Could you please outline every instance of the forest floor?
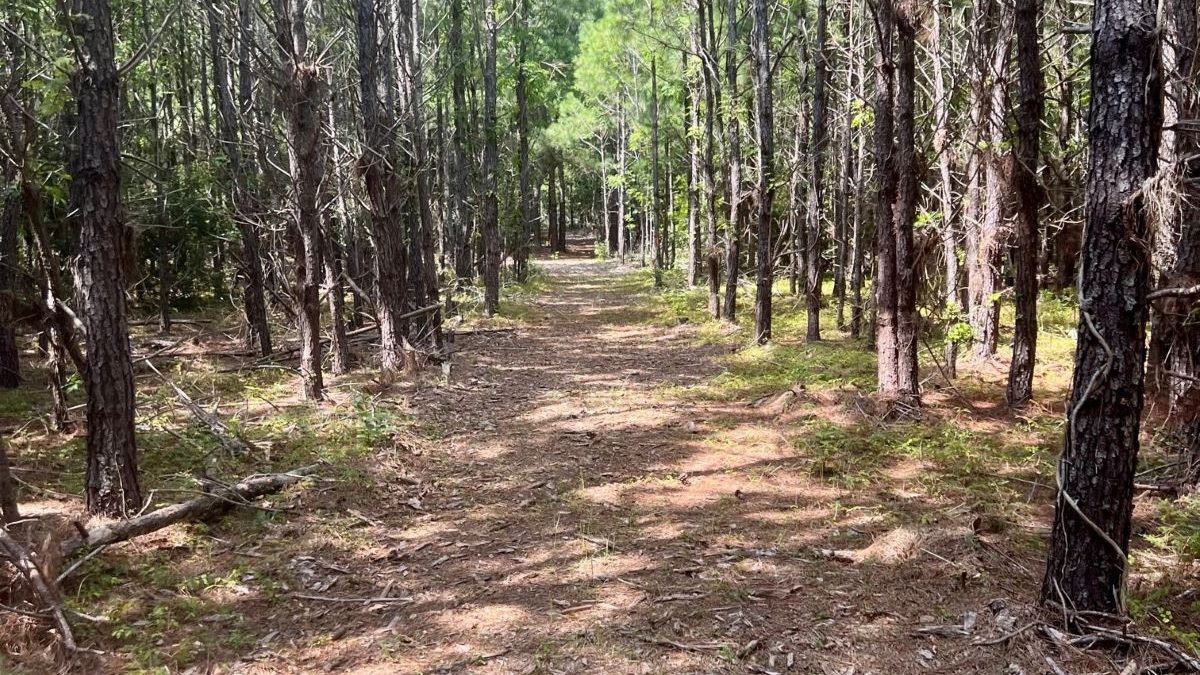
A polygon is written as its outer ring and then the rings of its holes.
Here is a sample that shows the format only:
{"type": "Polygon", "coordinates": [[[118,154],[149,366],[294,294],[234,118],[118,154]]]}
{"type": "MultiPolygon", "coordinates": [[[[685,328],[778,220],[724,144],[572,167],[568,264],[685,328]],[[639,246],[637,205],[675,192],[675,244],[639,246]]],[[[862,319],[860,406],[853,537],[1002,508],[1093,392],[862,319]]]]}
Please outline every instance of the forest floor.
{"type": "MultiPolygon", "coordinates": [[[[1069,342],[1047,340],[1039,376],[1039,405],[1015,415],[1002,404],[1002,366],[978,368],[947,389],[932,367],[920,421],[884,424],[873,411],[873,357],[828,322],[826,343],[802,342],[802,311],[782,299],[775,346],[751,347],[744,328],[702,321],[701,295],[655,292],[646,273],[577,253],[538,259],[539,278],[507,310],[509,331],[459,335],[449,374],[434,368],[412,382],[379,383],[365,369],[331,380],[331,401],[314,406],[297,400],[292,372],[260,369],[222,374],[229,366],[184,359],[167,372],[261,445],[262,457],[230,459],[203,448],[207,440],[143,378],[152,407],[141,414],[143,469],[160,502],[177,498],[168,489],[200,469],[228,476],[324,460],[321,478],[210,525],[181,526],[113,548],[91,560],[67,584],[70,606],[107,621],[79,624],[80,640],[107,652],[78,666],[84,672],[390,673],[449,672],[542,673],[1034,673],[1121,672],[1109,653],[1087,653],[1050,644],[1028,623],[1055,618],[1034,608],[1053,496],[1052,468],[1069,372],[1069,342]]],[[[1162,539],[1170,521],[1160,506],[1141,496],[1134,592],[1139,629],[1183,641],[1195,639],[1197,567],[1162,539]]],[[[14,444],[18,474],[67,493],[80,463],[80,440],[26,429],[14,444]]],[[[48,665],[32,637],[8,666],[37,673],[48,665]]],[[[24,504],[27,513],[79,511],[76,500],[47,496],[24,504]]]]}

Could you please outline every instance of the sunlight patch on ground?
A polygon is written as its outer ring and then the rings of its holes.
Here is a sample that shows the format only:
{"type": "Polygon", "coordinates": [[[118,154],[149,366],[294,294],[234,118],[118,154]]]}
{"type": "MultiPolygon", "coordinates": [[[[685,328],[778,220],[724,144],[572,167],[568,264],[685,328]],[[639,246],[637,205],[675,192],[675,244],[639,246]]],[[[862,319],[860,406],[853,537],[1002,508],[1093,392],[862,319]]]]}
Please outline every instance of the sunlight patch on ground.
{"type": "Polygon", "coordinates": [[[431,617],[432,621],[451,634],[478,636],[484,636],[504,633],[529,624],[533,618],[529,611],[522,607],[514,604],[491,604],[476,608],[463,607],[450,611],[445,611],[431,617]]]}

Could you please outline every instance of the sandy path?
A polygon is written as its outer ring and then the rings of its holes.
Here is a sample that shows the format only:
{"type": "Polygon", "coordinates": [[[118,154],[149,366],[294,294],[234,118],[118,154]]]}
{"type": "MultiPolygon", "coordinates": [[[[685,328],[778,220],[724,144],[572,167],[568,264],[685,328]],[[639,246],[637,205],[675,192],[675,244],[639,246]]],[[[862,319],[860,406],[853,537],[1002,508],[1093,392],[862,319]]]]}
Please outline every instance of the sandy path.
{"type": "Polygon", "coordinates": [[[363,492],[359,510],[376,523],[362,533],[376,542],[368,559],[358,558],[355,583],[413,599],[408,605],[318,608],[314,620],[336,631],[332,644],[295,653],[292,668],[369,673],[418,672],[858,672],[994,672],[1021,657],[980,649],[942,654],[908,635],[919,621],[950,620],[1008,591],[964,575],[961,563],[943,564],[921,550],[952,558],[963,555],[962,529],[921,530],[900,524],[888,514],[919,467],[895,467],[897,494],[851,494],[814,479],[800,440],[771,413],[746,406],[688,402],[666,388],[691,385],[721,372],[720,357],[729,347],[697,347],[687,327],[661,328],[647,324],[624,272],[614,264],[570,257],[538,262],[551,275],[552,289],[536,301],[536,314],[517,332],[460,337],[449,384],[425,385],[410,395],[419,422],[436,439],[419,451],[402,450],[382,468],[383,494],[363,492]],[[822,549],[860,550],[855,564],[828,559],[822,549]],[[418,487],[386,478],[392,472],[421,480],[418,487]]]}

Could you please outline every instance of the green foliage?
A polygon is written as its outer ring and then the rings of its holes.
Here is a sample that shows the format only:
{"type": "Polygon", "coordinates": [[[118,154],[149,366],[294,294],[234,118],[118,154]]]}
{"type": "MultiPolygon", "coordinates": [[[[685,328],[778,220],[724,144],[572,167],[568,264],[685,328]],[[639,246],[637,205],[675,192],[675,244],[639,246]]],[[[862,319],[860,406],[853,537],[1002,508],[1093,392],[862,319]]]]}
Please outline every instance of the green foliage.
{"type": "Polygon", "coordinates": [[[974,338],[973,330],[969,323],[959,320],[951,324],[946,331],[945,340],[950,343],[961,345],[969,344],[974,338]]]}
{"type": "Polygon", "coordinates": [[[1158,505],[1158,525],[1154,532],[1146,535],[1146,539],[1157,547],[1188,558],[1200,558],[1200,496],[1187,496],[1174,501],[1165,500],[1158,505]]]}
{"type": "Polygon", "coordinates": [[[1040,293],[1037,305],[1039,328],[1046,331],[1053,331],[1072,334],[1078,325],[1078,304],[1073,292],[1054,293],[1048,290],[1044,290],[1040,293]]]}

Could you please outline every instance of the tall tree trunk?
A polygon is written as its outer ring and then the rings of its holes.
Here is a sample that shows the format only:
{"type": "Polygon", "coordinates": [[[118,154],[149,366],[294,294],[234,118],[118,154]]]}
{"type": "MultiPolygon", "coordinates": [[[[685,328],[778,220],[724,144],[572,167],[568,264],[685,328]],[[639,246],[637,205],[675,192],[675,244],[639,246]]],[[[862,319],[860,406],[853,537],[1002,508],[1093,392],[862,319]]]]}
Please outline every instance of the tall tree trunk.
{"type": "Polygon", "coordinates": [[[1009,52],[1009,15],[996,0],[977,0],[975,21],[977,38],[976,53],[977,80],[973,92],[981,139],[976,143],[975,186],[972,207],[975,216],[969,224],[973,229],[973,241],[968,242],[970,320],[973,336],[972,355],[977,360],[987,360],[995,355],[998,347],[999,318],[998,279],[1004,245],[1004,195],[1006,188],[1000,150],[1004,143],[1006,87],[1005,79],[1009,52]],[[978,181],[982,181],[982,194],[978,187],[978,181]]]}
{"type": "Polygon", "coordinates": [[[751,39],[755,69],[755,88],[758,140],[757,162],[758,166],[757,233],[757,281],[755,307],[755,341],[763,345],[771,339],[772,325],[772,298],[774,255],[771,212],[774,192],[773,179],[774,149],[772,65],[769,43],[770,39],[767,9],[767,0],[753,0],[753,34],[751,39]]]}
{"type": "Polygon", "coordinates": [[[18,101],[20,90],[27,77],[23,47],[18,34],[5,36],[0,42],[0,58],[8,63],[0,71],[5,80],[0,88],[0,120],[4,134],[0,138],[0,151],[6,158],[0,162],[0,177],[9,192],[0,203],[0,388],[11,389],[18,387],[21,381],[20,362],[13,303],[17,276],[14,272],[18,263],[18,244],[23,198],[19,183],[23,181],[26,170],[26,148],[30,139],[25,130],[32,123],[24,117],[24,109],[18,101]]]}
{"type": "MultiPolygon", "coordinates": [[[[246,342],[248,347],[257,348],[265,356],[273,352],[265,300],[265,286],[258,233],[253,215],[252,193],[248,184],[247,168],[242,161],[241,145],[247,134],[239,134],[239,115],[235,112],[233,92],[226,60],[222,52],[221,21],[214,0],[209,0],[206,6],[209,28],[210,48],[218,114],[219,142],[228,164],[233,191],[233,216],[238,228],[241,246],[240,273],[243,279],[243,308],[247,324],[246,342]]],[[[244,34],[240,40],[249,39],[244,34]]]]}
{"type": "MultiPolygon", "coordinates": [[[[624,265],[626,258],[627,226],[626,220],[627,214],[627,145],[628,141],[625,112],[623,106],[618,107],[618,173],[619,177],[617,218],[618,224],[618,255],[620,262],[624,265]]],[[[549,180],[553,183],[553,171],[549,180]]],[[[551,227],[553,227],[553,218],[551,218],[551,227]]]]}
{"type": "Polygon", "coordinates": [[[466,100],[466,79],[467,57],[463,47],[462,24],[462,0],[450,0],[450,19],[449,47],[452,53],[451,71],[454,127],[452,138],[453,170],[453,223],[452,227],[454,248],[453,255],[457,284],[468,283],[472,276],[471,236],[473,231],[471,214],[468,207],[467,181],[469,158],[467,149],[468,111],[466,100]]]}
{"type": "Polygon", "coordinates": [[[1038,214],[1041,203],[1041,190],[1037,177],[1040,154],[1040,126],[1043,109],[1043,85],[1038,28],[1039,13],[1037,0],[1017,0],[1014,17],[1019,85],[1019,99],[1016,111],[1018,126],[1014,174],[1015,185],[1018,202],[1015,238],[1015,284],[1016,316],[1012,358],[1009,373],[1006,397],[1011,406],[1025,406],[1032,398],[1037,336],[1037,306],[1038,286],[1037,271],[1040,236],[1038,214]]]}
{"type": "Polygon", "coordinates": [[[824,269],[822,254],[824,246],[824,230],[821,220],[823,201],[825,151],[828,139],[827,126],[827,104],[826,89],[829,76],[828,17],[826,0],[817,0],[816,54],[812,93],[811,140],[808,153],[810,174],[808,183],[805,264],[805,294],[807,321],[806,339],[810,341],[820,341],[820,312],[822,301],[822,290],[821,285],[824,269]]]}
{"type": "Polygon", "coordinates": [[[320,308],[319,289],[323,268],[321,260],[321,218],[319,203],[326,159],[326,141],[321,123],[326,87],[319,67],[309,62],[307,25],[304,6],[294,4],[294,0],[271,0],[276,26],[276,40],[282,60],[281,84],[283,89],[281,99],[287,123],[288,154],[291,179],[291,219],[295,273],[294,297],[300,337],[300,368],[305,397],[310,400],[323,399],[323,380],[321,370],[320,308]]]}
{"type": "Polygon", "coordinates": [[[396,159],[392,132],[394,121],[381,96],[379,77],[380,67],[378,17],[375,0],[355,0],[361,116],[364,129],[364,152],[359,161],[359,171],[363,178],[371,212],[371,228],[375,246],[374,266],[376,319],[380,327],[381,343],[381,369],[386,373],[397,373],[405,367],[404,327],[400,317],[404,315],[406,305],[407,251],[405,245],[401,207],[400,184],[395,168],[396,159]]]}
{"type": "Polygon", "coordinates": [[[705,198],[705,211],[706,273],[708,281],[708,312],[713,320],[720,318],[720,251],[717,226],[717,184],[714,165],[716,138],[716,120],[720,104],[717,102],[719,83],[717,76],[714,53],[706,36],[713,30],[711,26],[711,0],[697,0],[699,42],[704,46],[698,50],[701,55],[705,98],[704,158],[701,164],[705,198]]]}
{"type": "Polygon", "coordinates": [[[1041,596],[1043,602],[1061,603],[1071,610],[1123,613],[1125,580],[1142,407],[1149,265],[1147,213],[1140,190],[1156,170],[1161,113],[1156,67],[1156,0],[1098,0],[1095,5],[1091,53],[1092,77],[1089,120],[1090,151],[1087,184],[1087,217],[1079,288],[1080,314],[1072,392],[1068,412],[1065,445],[1058,467],[1059,490],[1041,596]]]}
{"type": "MultiPolygon", "coordinates": [[[[9,389],[17,388],[21,382],[19,349],[14,318],[13,298],[15,291],[15,270],[17,263],[17,243],[20,227],[22,197],[20,190],[13,189],[0,205],[0,388],[9,389]]],[[[16,185],[16,171],[10,176],[6,176],[5,184],[16,185]]],[[[6,95],[0,91],[0,96],[6,95]]]]}
{"type": "Polygon", "coordinates": [[[138,510],[142,504],[137,465],[137,450],[134,430],[135,398],[125,296],[131,234],[121,219],[121,180],[117,130],[119,83],[115,61],[113,25],[108,0],[71,0],[66,29],[74,38],[80,60],[70,82],[76,99],[78,127],[71,170],[71,194],[79,235],[79,257],[76,279],[86,330],[87,359],[84,377],[87,393],[87,445],[86,506],[91,513],[118,517],[138,510]]]}
{"type": "MultiPolygon", "coordinates": [[[[852,220],[853,224],[851,255],[851,305],[850,332],[853,339],[862,336],[865,321],[866,309],[863,291],[865,280],[864,260],[867,243],[870,239],[870,230],[864,210],[864,194],[865,186],[864,173],[867,160],[867,141],[865,133],[858,133],[856,138],[853,211],[852,220]]],[[[866,102],[866,79],[864,63],[865,59],[859,50],[852,50],[854,55],[852,59],[855,64],[855,82],[858,100],[866,102]]],[[[868,341],[874,341],[875,332],[868,327],[868,341]]]]}
{"type": "Polygon", "coordinates": [[[552,152],[547,171],[548,177],[546,189],[547,193],[547,211],[549,227],[547,231],[549,248],[554,252],[558,247],[558,209],[559,209],[555,162],[552,152]]]}
{"type": "MultiPolygon", "coordinates": [[[[687,282],[690,289],[699,286],[702,272],[702,250],[700,226],[699,197],[701,182],[701,158],[697,132],[700,128],[700,90],[698,78],[689,74],[685,87],[685,121],[688,166],[687,181],[687,227],[688,239],[687,282]]],[[[691,34],[691,50],[698,52],[695,30],[691,34]]],[[[687,74],[689,68],[686,50],[683,54],[683,71],[687,74]]]]}
{"type": "Polygon", "coordinates": [[[499,313],[500,260],[501,256],[498,216],[497,171],[498,153],[496,55],[497,32],[500,19],[496,0],[485,0],[486,45],[483,75],[484,85],[484,110],[483,132],[484,136],[483,171],[483,216],[482,223],[484,243],[484,314],[490,317],[499,313]]]}
{"type": "MultiPolygon", "coordinates": [[[[847,58],[847,64],[843,95],[843,123],[840,140],[839,180],[836,197],[835,218],[835,235],[836,243],[833,291],[836,304],[836,327],[843,332],[847,327],[845,313],[847,268],[850,245],[848,241],[848,220],[850,212],[849,204],[853,165],[852,141],[854,116],[852,112],[853,100],[852,71],[847,58]]],[[[843,22],[847,35],[852,35],[855,29],[853,22],[852,10],[853,0],[847,0],[844,7],[843,22]]]]}
{"type": "Polygon", "coordinates": [[[521,220],[518,244],[515,248],[516,254],[516,274],[518,281],[524,282],[527,277],[527,270],[533,215],[529,152],[529,117],[527,96],[526,35],[528,31],[528,0],[520,0],[520,23],[518,38],[517,72],[515,94],[518,111],[517,121],[518,147],[519,196],[521,220]]]}
{"type": "Polygon", "coordinates": [[[727,99],[729,108],[726,156],[729,217],[726,236],[726,264],[727,276],[722,317],[731,323],[736,317],[737,287],[740,275],[740,230],[742,210],[741,199],[741,134],[737,110],[738,94],[738,74],[737,57],[738,35],[737,24],[738,10],[738,0],[727,0],[727,39],[725,59],[725,75],[729,89],[727,99]]]}
{"type": "MultiPolygon", "coordinates": [[[[433,200],[427,132],[424,119],[423,66],[420,51],[418,14],[415,10],[415,0],[397,0],[398,22],[396,29],[406,119],[411,143],[411,172],[416,200],[414,211],[416,218],[411,219],[409,270],[411,311],[440,304],[436,260],[436,248],[432,207],[433,200]]],[[[442,342],[440,309],[415,316],[409,324],[409,339],[411,344],[421,346],[427,351],[435,353],[440,351],[442,342]]]]}
{"type": "Polygon", "coordinates": [[[568,209],[569,205],[568,192],[568,187],[565,175],[565,162],[559,161],[556,166],[559,174],[560,194],[559,215],[557,239],[557,248],[554,250],[561,253],[567,252],[567,232],[571,219],[568,209]]]}
{"type": "Polygon", "coordinates": [[[897,14],[896,71],[897,94],[896,99],[896,129],[895,172],[897,176],[896,203],[893,211],[895,244],[896,365],[900,396],[909,405],[919,405],[918,349],[919,321],[916,306],[916,256],[914,248],[914,230],[918,184],[915,148],[915,57],[916,9],[913,3],[905,3],[897,14]]]}
{"type": "Polygon", "coordinates": [[[897,346],[898,342],[896,279],[897,275],[897,255],[893,221],[893,206],[897,192],[897,170],[893,137],[894,129],[894,65],[893,60],[894,32],[894,15],[893,0],[880,0],[875,7],[877,31],[880,40],[876,74],[874,135],[877,189],[875,209],[876,249],[875,293],[877,313],[876,341],[878,381],[879,391],[886,396],[897,396],[900,392],[897,346]]]}
{"type": "MultiPolygon", "coordinates": [[[[332,153],[330,186],[331,197],[325,200],[334,204],[331,214],[325,218],[325,227],[322,238],[322,258],[325,286],[329,304],[331,333],[330,348],[331,359],[330,370],[336,376],[348,371],[350,355],[346,332],[345,309],[345,287],[343,281],[343,251],[340,242],[339,230],[351,228],[345,202],[343,181],[339,169],[342,165],[340,144],[334,143],[332,153]]],[[[331,100],[327,108],[328,121],[330,132],[337,128],[334,106],[331,100]]]]}
{"type": "MultiPolygon", "coordinates": [[[[941,209],[941,226],[944,285],[942,302],[952,316],[961,315],[965,309],[959,306],[959,288],[958,236],[954,215],[955,210],[951,164],[952,154],[949,141],[950,109],[950,93],[947,89],[944,62],[942,25],[944,0],[933,0],[931,41],[933,45],[933,89],[935,126],[933,143],[939,170],[939,189],[938,193],[941,209]]],[[[946,339],[943,356],[945,374],[949,379],[957,376],[958,341],[946,339]]]]}
{"type": "MultiPolygon", "coordinates": [[[[663,275],[665,268],[665,225],[663,216],[660,189],[659,142],[659,114],[657,60],[657,53],[652,53],[651,58],[651,179],[651,225],[655,241],[653,262],[654,268],[654,286],[661,288],[663,284],[663,275]]],[[[653,24],[653,5],[651,1],[651,21],[653,24]]]]}
{"type": "MultiPolygon", "coordinates": [[[[1166,0],[1162,3],[1163,31],[1162,49],[1166,88],[1164,99],[1164,127],[1160,145],[1160,174],[1165,177],[1161,198],[1166,200],[1165,218],[1157,227],[1180,232],[1174,266],[1164,274],[1161,283],[1164,288],[1188,288],[1200,280],[1200,191],[1195,187],[1200,171],[1195,159],[1200,152],[1200,139],[1194,132],[1172,128],[1178,122],[1200,118],[1200,84],[1196,79],[1197,59],[1198,22],[1196,4],[1187,0],[1166,0]]],[[[1194,319],[1195,298],[1165,299],[1154,307],[1158,322],[1151,329],[1159,334],[1158,342],[1163,346],[1158,364],[1167,380],[1173,427],[1183,435],[1185,477],[1192,485],[1200,482],[1200,327],[1194,319]]]]}

